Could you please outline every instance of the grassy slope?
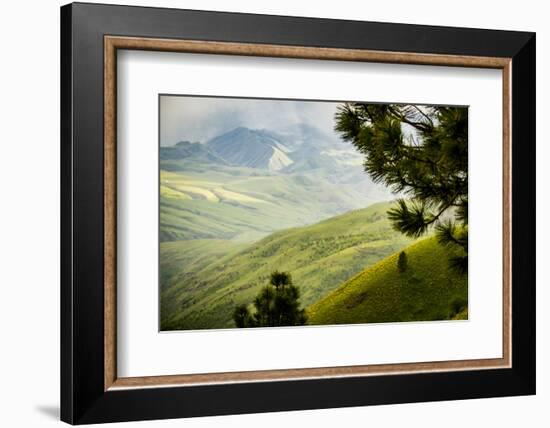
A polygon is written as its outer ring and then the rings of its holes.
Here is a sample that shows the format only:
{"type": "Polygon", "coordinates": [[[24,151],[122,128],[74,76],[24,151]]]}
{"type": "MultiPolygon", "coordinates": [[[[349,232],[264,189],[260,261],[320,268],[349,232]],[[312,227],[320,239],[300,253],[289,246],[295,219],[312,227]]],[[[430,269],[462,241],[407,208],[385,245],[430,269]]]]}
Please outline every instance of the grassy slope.
{"type": "Polygon", "coordinates": [[[247,245],[222,240],[193,240],[189,241],[161,242],[160,272],[161,300],[161,316],[166,318],[166,315],[177,311],[179,307],[186,307],[192,304],[197,290],[206,285],[195,272],[201,272],[214,263],[219,263],[231,257],[247,245]],[[172,300],[173,288],[178,288],[178,284],[186,284],[186,292],[178,296],[177,300],[172,300]]]}
{"type": "Polygon", "coordinates": [[[305,307],[321,298],[358,272],[406,246],[411,241],[391,228],[386,213],[390,203],[378,203],[367,208],[340,215],[310,226],[279,231],[255,243],[245,246],[217,240],[204,240],[169,242],[161,243],[161,323],[162,329],[192,329],[232,327],[232,312],[236,304],[251,302],[261,287],[265,285],[272,270],[290,271],[295,283],[302,291],[302,302],[305,307]]]}
{"type": "Polygon", "coordinates": [[[355,276],[324,298],[308,308],[309,324],[340,324],[415,321],[454,319],[467,319],[467,275],[462,276],[450,269],[447,260],[450,252],[437,243],[435,237],[430,237],[414,243],[404,250],[408,257],[408,269],[401,274],[397,268],[398,252],[386,258],[355,276]]]}
{"type": "Polygon", "coordinates": [[[368,200],[350,186],[344,187],[336,185],[314,174],[275,175],[267,171],[244,168],[215,165],[188,164],[182,161],[163,161],[161,165],[160,182],[160,242],[193,239],[233,239],[242,242],[251,242],[268,235],[274,231],[314,223],[346,211],[363,207],[368,204],[368,200]]]}

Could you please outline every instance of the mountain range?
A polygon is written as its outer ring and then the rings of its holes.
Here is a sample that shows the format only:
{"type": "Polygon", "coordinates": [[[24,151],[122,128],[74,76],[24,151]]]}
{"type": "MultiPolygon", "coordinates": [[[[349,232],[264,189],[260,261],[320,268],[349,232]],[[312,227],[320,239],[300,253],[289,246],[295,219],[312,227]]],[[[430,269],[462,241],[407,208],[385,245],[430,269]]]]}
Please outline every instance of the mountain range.
{"type": "Polygon", "coordinates": [[[228,165],[245,167],[290,173],[321,168],[328,168],[333,169],[342,164],[350,164],[359,165],[362,157],[349,145],[333,137],[327,135],[312,126],[303,124],[286,127],[282,133],[264,129],[252,129],[244,127],[238,127],[217,136],[203,143],[180,142],[173,146],[162,146],[160,152],[160,160],[171,160],[192,159],[228,165]]]}
{"type": "Polygon", "coordinates": [[[347,211],[362,208],[375,202],[392,199],[392,195],[382,186],[374,184],[362,168],[362,158],[353,147],[332,136],[327,135],[311,125],[296,124],[277,131],[239,127],[223,133],[205,142],[182,141],[172,146],[161,146],[160,151],[160,194],[161,214],[160,241],[170,241],[190,239],[232,239],[249,242],[281,229],[311,224],[347,211]]]}

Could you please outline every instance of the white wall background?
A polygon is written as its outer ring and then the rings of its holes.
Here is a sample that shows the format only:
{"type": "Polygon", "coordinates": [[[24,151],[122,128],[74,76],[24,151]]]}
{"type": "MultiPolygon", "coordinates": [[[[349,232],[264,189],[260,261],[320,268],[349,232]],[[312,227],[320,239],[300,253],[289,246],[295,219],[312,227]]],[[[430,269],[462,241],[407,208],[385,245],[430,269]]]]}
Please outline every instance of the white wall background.
{"type": "MultiPolygon", "coordinates": [[[[59,389],[59,44],[59,6],[64,3],[57,0],[28,0],[24,2],[4,2],[0,8],[1,55],[0,78],[0,253],[0,424],[7,427],[41,427],[58,425],[59,389]]],[[[356,408],[149,422],[138,423],[140,426],[217,427],[344,426],[349,427],[380,426],[434,427],[497,426],[501,428],[523,426],[547,426],[550,420],[547,409],[550,404],[550,316],[545,304],[549,300],[550,268],[548,247],[543,245],[550,236],[544,218],[550,210],[545,184],[550,183],[550,148],[543,133],[545,120],[550,112],[545,96],[549,96],[549,75],[550,29],[547,22],[549,14],[544,2],[534,0],[487,2],[464,0],[447,5],[435,0],[376,2],[271,0],[261,2],[249,0],[149,0],[123,2],[128,4],[349,19],[537,31],[537,110],[537,147],[538,299],[538,392],[538,396],[356,408]]],[[[124,426],[139,426],[135,423],[124,426]]]]}

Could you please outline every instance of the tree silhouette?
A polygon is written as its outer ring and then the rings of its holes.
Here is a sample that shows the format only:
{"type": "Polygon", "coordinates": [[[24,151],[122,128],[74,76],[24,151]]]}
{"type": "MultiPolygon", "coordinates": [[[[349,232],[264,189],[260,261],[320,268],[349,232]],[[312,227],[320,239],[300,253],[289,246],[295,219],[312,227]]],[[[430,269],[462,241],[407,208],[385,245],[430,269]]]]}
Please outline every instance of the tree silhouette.
{"type": "Polygon", "coordinates": [[[271,273],[270,278],[270,284],[274,286],[277,290],[280,286],[282,289],[286,285],[292,284],[292,280],[290,274],[284,272],[275,271],[271,273]]]}
{"type": "Polygon", "coordinates": [[[248,310],[247,305],[238,305],[235,309],[233,314],[233,318],[237,327],[241,328],[249,326],[253,320],[251,318],[250,314],[248,310]]]}
{"type": "Polygon", "coordinates": [[[293,285],[291,275],[285,272],[275,271],[271,273],[269,284],[263,287],[253,301],[254,310],[250,311],[247,305],[240,305],[236,307],[233,314],[233,318],[236,326],[240,328],[249,327],[266,327],[302,325],[306,323],[307,317],[304,309],[300,309],[300,304],[299,299],[300,295],[298,287],[293,285]]]}
{"type": "Polygon", "coordinates": [[[408,266],[408,259],[406,253],[403,251],[401,251],[399,255],[397,263],[397,267],[400,273],[402,273],[406,271],[408,266]]]}
{"type": "Polygon", "coordinates": [[[395,229],[411,237],[419,237],[434,227],[438,240],[443,245],[459,248],[459,255],[451,258],[451,265],[464,273],[468,270],[468,110],[464,107],[423,106],[409,105],[380,105],[360,103],[345,103],[337,109],[335,130],[347,141],[351,142],[364,157],[364,169],[375,182],[383,183],[394,192],[406,195],[409,200],[400,199],[395,207],[388,211],[388,215],[395,229]]]}

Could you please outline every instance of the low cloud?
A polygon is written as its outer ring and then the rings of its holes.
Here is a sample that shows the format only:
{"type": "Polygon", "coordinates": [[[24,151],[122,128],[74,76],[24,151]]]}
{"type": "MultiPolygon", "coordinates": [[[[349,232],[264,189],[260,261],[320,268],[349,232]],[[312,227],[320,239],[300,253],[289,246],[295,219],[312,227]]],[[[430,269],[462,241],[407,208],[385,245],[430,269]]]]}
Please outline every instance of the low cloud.
{"type": "Polygon", "coordinates": [[[268,129],[276,131],[297,123],[305,123],[316,127],[329,135],[333,134],[334,116],[338,103],[314,101],[299,101],[227,98],[180,96],[162,96],[160,104],[161,112],[161,145],[165,146],[174,144],[183,140],[204,142],[220,134],[240,126],[256,129],[268,129]]]}

